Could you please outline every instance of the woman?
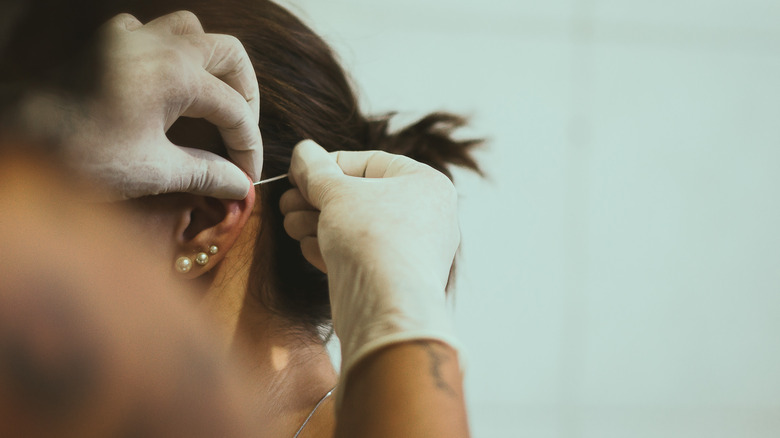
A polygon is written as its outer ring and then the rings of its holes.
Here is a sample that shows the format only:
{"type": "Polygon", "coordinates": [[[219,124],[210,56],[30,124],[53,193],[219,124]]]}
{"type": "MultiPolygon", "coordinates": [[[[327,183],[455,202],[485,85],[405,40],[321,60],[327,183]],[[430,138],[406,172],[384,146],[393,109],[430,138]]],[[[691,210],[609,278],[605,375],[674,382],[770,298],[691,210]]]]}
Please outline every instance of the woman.
{"type": "MultiPolygon", "coordinates": [[[[168,273],[185,281],[215,321],[226,349],[234,349],[251,365],[257,415],[263,419],[269,436],[331,436],[334,428],[334,398],[328,396],[339,380],[324,346],[329,333],[330,308],[327,277],[304,258],[299,243],[286,234],[279,204],[283,194],[291,188],[287,179],[262,186],[241,202],[182,194],[163,195],[131,201],[134,213],[130,218],[156,246],[148,250],[166,255],[168,273]]],[[[448,134],[464,121],[449,114],[434,114],[395,134],[387,134],[388,116],[370,119],[361,114],[347,79],[325,43],[286,10],[268,1],[233,0],[220,2],[149,2],[129,11],[143,22],[182,8],[196,13],[206,31],[233,35],[243,42],[255,68],[260,89],[260,125],[264,146],[264,179],[288,172],[294,146],[303,139],[311,138],[327,150],[381,150],[408,156],[446,173],[448,163],[479,170],[468,152],[478,141],[453,141],[448,134]]],[[[173,126],[167,134],[177,144],[211,150],[227,156],[216,129],[203,122],[184,119],[173,126]]]]}

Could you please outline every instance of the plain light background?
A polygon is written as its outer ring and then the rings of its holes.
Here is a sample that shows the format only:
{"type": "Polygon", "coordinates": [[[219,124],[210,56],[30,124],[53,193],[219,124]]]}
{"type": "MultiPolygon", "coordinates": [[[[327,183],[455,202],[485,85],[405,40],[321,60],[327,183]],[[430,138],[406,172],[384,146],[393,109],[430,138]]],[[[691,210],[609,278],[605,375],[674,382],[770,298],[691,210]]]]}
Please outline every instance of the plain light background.
{"type": "Polygon", "coordinates": [[[472,116],[472,126],[464,135],[486,136],[491,142],[478,156],[490,178],[487,182],[462,172],[455,175],[461,198],[464,240],[455,311],[458,329],[468,351],[467,390],[474,437],[780,437],[780,96],[780,2],[775,0],[647,1],[626,0],[468,1],[286,0],[286,4],[332,44],[354,78],[367,112],[400,111],[403,123],[440,108],[472,116]]]}

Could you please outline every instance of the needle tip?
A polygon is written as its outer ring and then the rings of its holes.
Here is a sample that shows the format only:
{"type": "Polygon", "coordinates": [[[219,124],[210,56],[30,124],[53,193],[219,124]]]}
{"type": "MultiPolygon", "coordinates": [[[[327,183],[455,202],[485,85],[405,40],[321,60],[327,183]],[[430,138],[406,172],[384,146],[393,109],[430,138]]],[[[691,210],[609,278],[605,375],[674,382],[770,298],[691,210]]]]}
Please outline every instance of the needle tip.
{"type": "Polygon", "coordinates": [[[287,178],[288,174],[286,172],[285,174],[270,178],[253,183],[254,186],[260,185],[271,182],[287,178]]]}

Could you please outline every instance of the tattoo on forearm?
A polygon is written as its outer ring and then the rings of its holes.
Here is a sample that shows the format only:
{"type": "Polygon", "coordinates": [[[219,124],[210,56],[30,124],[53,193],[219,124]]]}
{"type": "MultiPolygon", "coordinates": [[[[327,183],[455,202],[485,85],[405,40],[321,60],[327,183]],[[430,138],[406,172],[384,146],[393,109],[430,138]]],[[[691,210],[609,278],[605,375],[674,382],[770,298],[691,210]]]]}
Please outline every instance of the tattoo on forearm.
{"type": "Polygon", "coordinates": [[[448,356],[440,351],[437,351],[437,346],[433,345],[430,342],[420,341],[416,343],[421,346],[427,353],[430,362],[429,367],[429,371],[436,387],[451,397],[457,397],[458,393],[444,378],[441,371],[442,366],[451,360],[448,356]]]}

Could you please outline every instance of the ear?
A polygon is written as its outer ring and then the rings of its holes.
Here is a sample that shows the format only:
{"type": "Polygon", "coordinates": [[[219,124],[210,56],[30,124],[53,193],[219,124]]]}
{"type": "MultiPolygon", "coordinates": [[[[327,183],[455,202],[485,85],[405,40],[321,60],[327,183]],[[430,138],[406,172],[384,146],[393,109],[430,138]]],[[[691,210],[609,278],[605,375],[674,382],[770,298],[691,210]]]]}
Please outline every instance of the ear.
{"type": "Polygon", "coordinates": [[[207,273],[224,259],[225,255],[236,243],[252,212],[255,202],[255,190],[250,190],[248,196],[243,200],[238,201],[190,195],[184,205],[179,211],[179,215],[175,225],[174,236],[176,241],[177,251],[174,269],[178,272],[180,278],[195,278],[207,273]]]}

